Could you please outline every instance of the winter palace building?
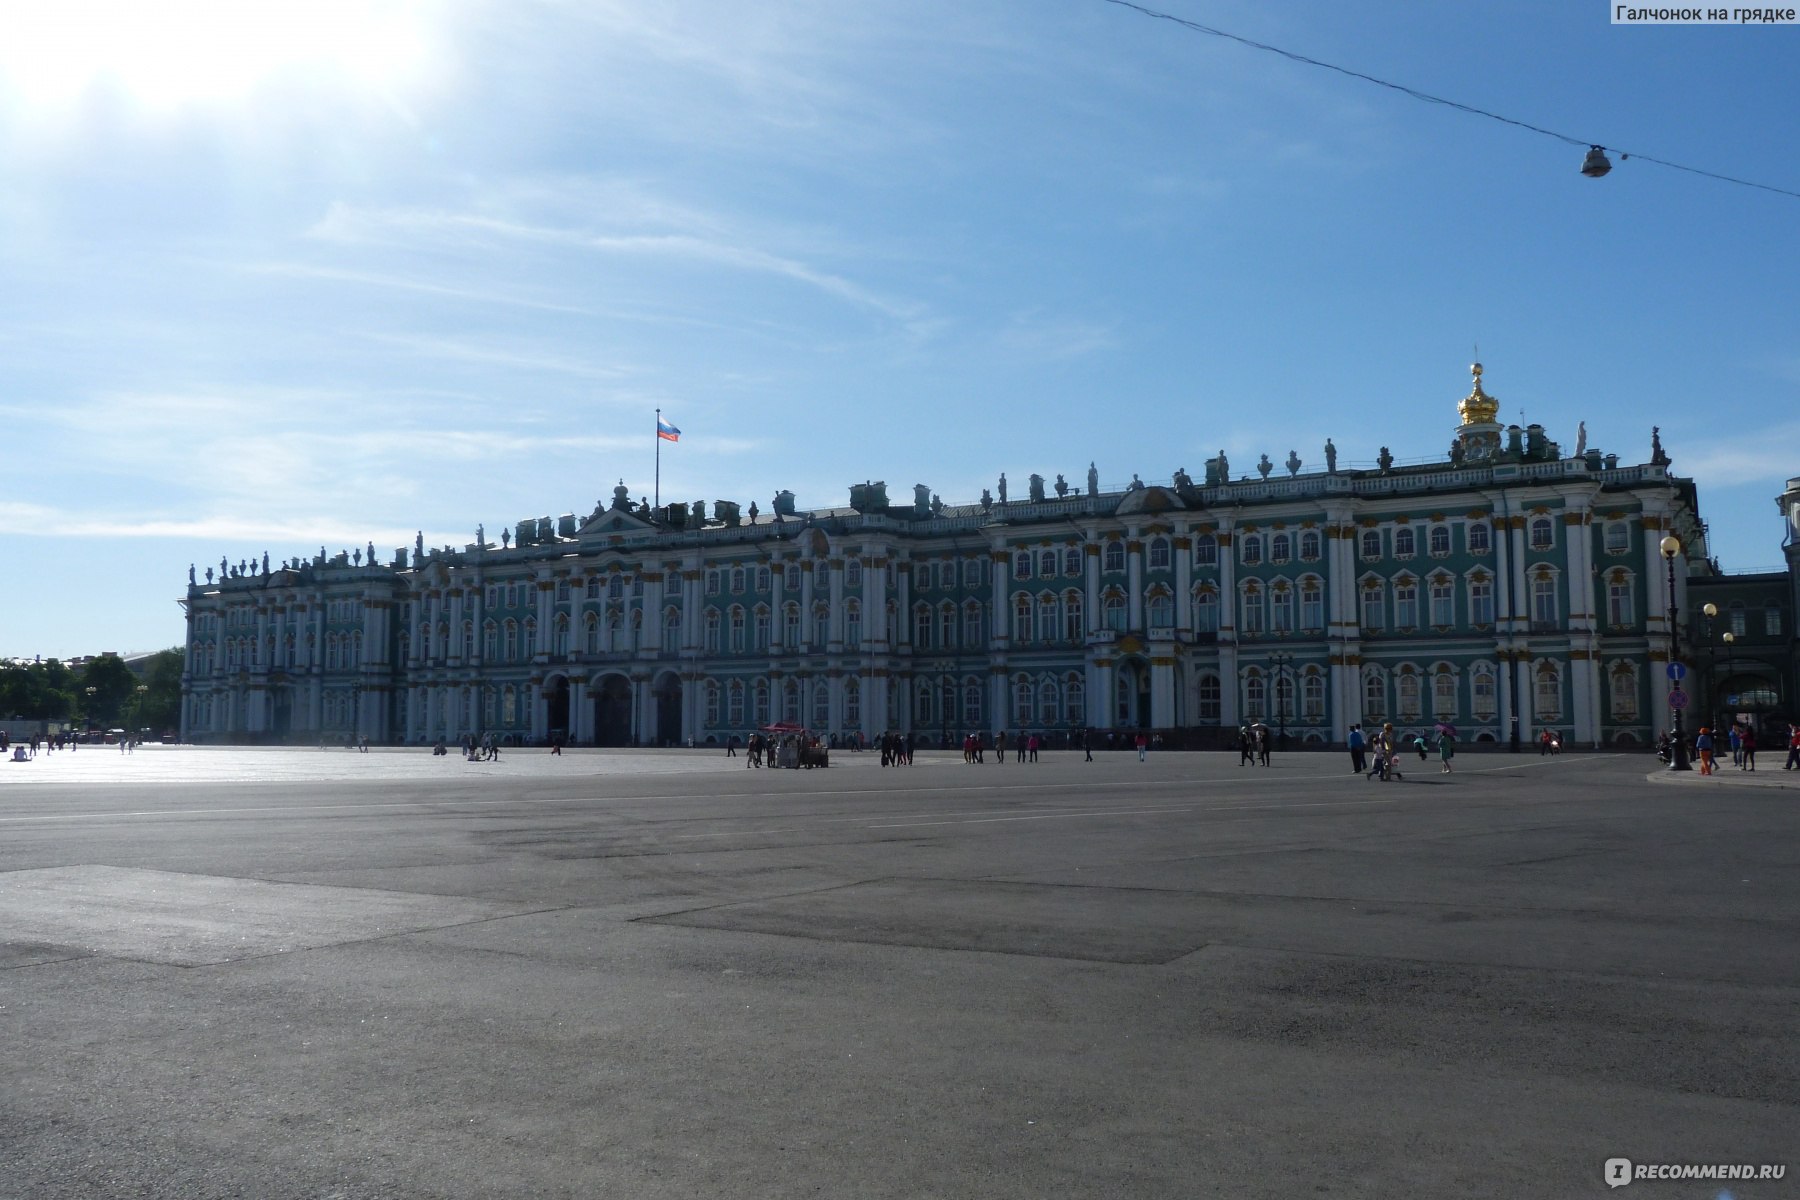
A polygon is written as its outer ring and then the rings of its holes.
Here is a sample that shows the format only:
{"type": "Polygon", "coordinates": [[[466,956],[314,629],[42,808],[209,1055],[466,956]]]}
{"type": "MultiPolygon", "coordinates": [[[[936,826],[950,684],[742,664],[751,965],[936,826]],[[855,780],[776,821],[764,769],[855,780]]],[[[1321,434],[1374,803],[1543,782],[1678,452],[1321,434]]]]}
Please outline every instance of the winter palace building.
{"type": "MultiPolygon", "coordinates": [[[[313,740],[361,734],[376,742],[454,740],[468,733],[602,745],[716,743],[780,720],[835,734],[912,731],[931,744],[975,730],[1159,730],[1182,744],[1212,744],[1245,721],[1263,720],[1307,741],[1340,743],[1350,722],[1456,723],[1465,741],[1506,741],[1551,727],[1576,744],[1644,743],[1668,722],[1668,567],[1685,616],[1689,581],[1712,575],[1692,482],[1672,475],[1659,442],[1639,465],[1578,445],[1567,453],[1538,426],[1501,426],[1477,365],[1446,460],[1341,471],[1329,441],[1323,470],[1306,470],[1297,454],[1234,479],[1222,452],[1202,478],[1102,492],[1090,466],[1085,489],[1032,476],[1025,496],[946,506],[920,486],[910,504],[890,504],[882,483],[853,486],[848,507],[800,512],[784,491],[769,514],[728,503],[634,505],[623,485],[588,517],[526,520],[494,542],[397,552],[386,564],[360,552],[189,573],[183,737],[192,740],[313,740]],[[1668,561],[1658,546],[1672,532],[1682,548],[1668,561]]],[[[1800,523],[1800,490],[1782,502],[1800,523]]]]}

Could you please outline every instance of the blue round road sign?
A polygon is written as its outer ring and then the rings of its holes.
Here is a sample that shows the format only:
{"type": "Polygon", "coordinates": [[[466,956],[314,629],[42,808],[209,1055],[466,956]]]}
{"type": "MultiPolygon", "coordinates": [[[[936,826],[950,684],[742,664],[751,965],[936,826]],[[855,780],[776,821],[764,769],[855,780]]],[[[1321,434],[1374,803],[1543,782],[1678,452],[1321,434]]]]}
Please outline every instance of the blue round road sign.
{"type": "Polygon", "coordinates": [[[1684,678],[1687,673],[1687,669],[1685,665],[1679,662],[1670,662],[1666,668],[1666,674],[1667,678],[1673,681],[1678,681],[1684,678]]]}

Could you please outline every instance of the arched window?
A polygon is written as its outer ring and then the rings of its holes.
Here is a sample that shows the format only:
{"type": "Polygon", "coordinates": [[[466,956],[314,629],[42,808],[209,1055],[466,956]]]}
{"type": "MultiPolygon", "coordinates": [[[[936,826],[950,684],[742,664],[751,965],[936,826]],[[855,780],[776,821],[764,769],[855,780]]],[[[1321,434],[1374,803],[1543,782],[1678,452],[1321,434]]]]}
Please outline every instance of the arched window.
{"type": "Polygon", "coordinates": [[[1474,669],[1471,679],[1472,716],[1479,721],[1492,721],[1497,713],[1497,689],[1496,678],[1487,666],[1479,666],[1474,669]]]}
{"type": "Polygon", "coordinates": [[[752,719],[757,726],[771,724],[772,713],[770,688],[767,679],[758,678],[753,685],[753,710],[752,719]]]}
{"type": "Polygon", "coordinates": [[[1241,544],[1241,557],[1244,565],[1256,565],[1261,563],[1263,559],[1263,544],[1261,536],[1252,534],[1244,537],[1241,544]]]}
{"type": "Polygon", "coordinates": [[[1555,577],[1543,572],[1532,579],[1532,613],[1531,620],[1534,628],[1545,631],[1555,630],[1559,619],[1559,609],[1555,577]]]}
{"type": "Polygon", "coordinates": [[[729,631],[730,635],[729,648],[732,653],[743,653],[746,649],[746,613],[742,607],[734,605],[729,611],[729,631]]]}
{"type": "Polygon", "coordinates": [[[516,622],[509,618],[504,624],[504,661],[514,662],[519,660],[520,643],[519,638],[519,628],[516,622]]]}
{"type": "Polygon", "coordinates": [[[1204,534],[1196,537],[1194,544],[1194,565],[1198,567],[1213,567],[1217,565],[1217,541],[1213,536],[1204,534]]]}
{"type": "Polygon", "coordinates": [[[926,591],[931,589],[933,585],[934,573],[932,565],[928,563],[919,563],[914,567],[913,575],[915,588],[920,591],[926,591]]]}
{"type": "Polygon", "coordinates": [[[984,646],[987,640],[983,625],[983,608],[979,602],[971,600],[963,606],[963,628],[962,645],[967,648],[978,648],[984,646]]]}
{"type": "Polygon", "coordinates": [[[849,729],[859,729],[861,725],[861,685],[859,677],[853,675],[846,678],[844,682],[844,724],[849,729]]]}
{"type": "Polygon", "coordinates": [[[1417,720],[1421,713],[1421,688],[1419,676],[1411,673],[1402,673],[1397,676],[1395,689],[1397,713],[1402,720],[1417,720]]]}
{"type": "Polygon", "coordinates": [[[1167,569],[1170,565],[1170,543],[1166,538],[1159,536],[1150,541],[1148,553],[1148,563],[1150,569],[1167,569]]]}
{"type": "Polygon", "coordinates": [[[1070,675],[1064,683],[1063,710],[1066,722],[1072,725],[1085,725],[1087,721],[1085,703],[1085,688],[1082,679],[1075,675],[1070,675]]]}
{"type": "Polygon", "coordinates": [[[1305,561],[1315,561],[1321,557],[1321,541],[1319,532],[1309,530],[1301,533],[1299,541],[1299,557],[1305,561]]]}
{"type": "Polygon", "coordinates": [[[933,624],[931,608],[927,605],[921,602],[914,606],[914,649],[929,649],[931,645],[931,636],[933,624]]]}
{"type": "Polygon", "coordinates": [[[801,625],[801,612],[799,604],[789,600],[783,607],[783,636],[784,646],[790,651],[798,649],[802,646],[801,625]]]}
{"type": "Polygon", "coordinates": [[[1222,712],[1222,691],[1218,676],[1211,674],[1204,674],[1199,677],[1198,690],[1198,716],[1203,721],[1220,721],[1222,712]]]}
{"type": "Polygon", "coordinates": [[[1455,625],[1454,602],[1454,582],[1448,575],[1434,577],[1431,582],[1429,596],[1430,622],[1434,627],[1445,628],[1455,625]]]}
{"type": "Polygon", "coordinates": [[[624,580],[622,575],[615,573],[609,577],[607,594],[610,601],[618,602],[624,599],[624,580]]]}
{"type": "Polygon", "coordinates": [[[1620,664],[1611,671],[1611,707],[1613,719],[1620,723],[1635,721],[1638,715],[1638,687],[1635,673],[1630,665],[1620,664]]]}
{"type": "Polygon", "coordinates": [[[1265,681],[1260,672],[1253,670],[1244,676],[1245,717],[1249,720],[1263,720],[1267,714],[1267,697],[1265,681]]]}
{"type": "Polygon", "coordinates": [[[1292,543],[1289,535],[1285,533],[1276,533],[1271,537],[1270,546],[1270,558],[1273,563],[1284,563],[1290,560],[1292,543]]]}
{"type": "Polygon", "coordinates": [[[1219,606],[1217,593],[1208,585],[1195,592],[1195,627],[1197,632],[1208,633],[1217,633],[1219,629],[1219,606]]]}
{"type": "Polygon", "coordinates": [[[930,725],[932,721],[934,685],[922,678],[916,681],[915,702],[916,724],[921,727],[930,725]]]}
{"type": "Polygon", "coordinates": [[[1393,553],[1395,557],[1412,557],[1415,552],[1415,534],[1411,526],[1399,526],[1393,532],[1393,553]]]}
{"type": "Polygon", "coordinates": [[[798,679],[788,678],[782,682],[782,712],[783,720],[798,725],[802,719],[800,685],[798,679]]]}
{"type": "Polygon", "coordinates": [[[707,679],[705,687],[705,722],[708,727],[717,727],[721,724],[722,708],[722,690],[718,681],[714,679],[707,679]]]}
{"type": "Polygon", "coordinates": [[[721,615],[717,609],[708,608],[706,612],[704,624],[705,651],[710,654],[716,654],[720,652],[721,646],[721,634],[722,622],[721,615]]]}
{"type": "Polygon", "coordinates": [[[537,624],[535,618],[527,618],[523,624],[522,650],[525,658],[532,658],[537,654],[538,636],[537,624]]]}
{"type": "Polygon", "coordinates": [[[827,681],[822,679],[814,681],[812,688],[812,712],[811,723],[814,730],[827,730],[831,727],[830,710],[830,694],[827,681]]]}
{"type": "Polygon", "coordinates": [[[1369,671],[1364,674],[1363,683],[1363,714],[1366,720],[1377,721],[1385,718],[1387,710],[1387,696],[1385,679],[1379,672],[1369,671]]]}
{"type": "Polygon", "coordinates": [[[1124,632],[1126,628],[1126,608],[1124,596],[1115,589],[1108,592],[1102,599],[1102,615],[1105,628],[1117,632],[1124,632]]]}
{"type": "Polygon", "coordinates": [[[735,728],[745,725],[745,689],[742,680],[732,680],[727,687],[727,718],[729,726],[735,728]]]}
{"type": "MultiPolygon", "coordinates": [[[[742,566],[734,566],[730,573],[730,591],[735,594],[743,594],[746,589],[746,572],[742,566]]],[[[618,595],[614,595],[610,598],[618,599],[618,595]]]]}
{"type": "Polygon", "coordinates": [[[1433,690],[1432,713],[1435,718],[1445,721],[1453,720],[1458,710],[1456,678],[1448,667],[1440,667],[1433,677],[1433,690]]]}
{"type": "Polygon", "coordinates": [[[1449,530],[1447,526],[1439,524],[1431,526],[1428,536],[1429,540],[1428,545],[1429,553],[1434,556],[1441,557],[1449,555],[1451,551],[1451,539],[1449,530]]]}
{"type": "Polygon", "coordinates": [[[860,647],[862,642],[861,603],[853,598],[846,601],[844,610],[845,642],[846,647],[853,650],[860,647]]]}
{"type": "Polygon", "coordinates": [[[1103,554],[1103,570],[1107,572],[1121,572],[1125,570],[1125,547],[1123,542],[1117,539],[1106,542],[1103,554]]]}
{"type": "Polygon", "coordinates": [[[1051,725],[1058,723],[1061,719],[1060,707],[1061,693],[1056,683],[1046,679],[1038,688],[1038,710],[1037,719],[1040,724],[1051,725]]]}
{"type": "MultiPolygon", "coordinates": [[[[710,568],[705,572],[704,583],[705,594],[712,595],[718,593],[720,589],[721,579],[721,571],[716,568],[710,568]]],[[[589,579],[589,597],[592,598],[597,594],[594,586],[595,580],[589,579]]]]}
{"type": "Polygon", "coordinates": [[[1028,594],[1020,593],[1014,599],[1014,624],[1013,637],[1016,644],[1025,644],[1031,640],[1032,628],[1032,603],[1028,594]]]}
{"type": "Polygon", "coordinates": [[[1626,571],[1618,570],[1609,575],[1607,595],[1608,625],[1617,628],[1631,627],[1635,622],[1635,605],[1631,577],[1626,571]]]}
{"type": "Polygon", "coordinates": [[[1043,593],[1037,599],[1037,639],[1047,644],[1058,641],[1058,605],[1056,596],[1052,593],[1043,593]]]}
{"type": "Polygon", "coordinates": [[[971,678],[965,680],[963,686],[963,722],[970,730],[979,729],[983,724],[983,688],[977,680],[971,678]]]}
{"type": "Polygon", "coordinates": [[[1031,577],[1032,567],[1032,555],[1028,552],[1018,552],[1014,558],[1014,579],[1019,580],[1027,580],[1031,577]]]}
{"type": "Polygon", "coordinates": [[[1553,523],[1548,517],[1538,517],[1531,520],[1529,528],[1531,550],[1544,551],[1554,548],[1553,523]]]}
{"type": "Polygon", "coordinates": [[[1174,626],[1174,605],[1173,598],[1167,590],[1159,587],[1148,597],[1148,624],[1151,629],[1166,629],[1174,626]]]}
{"type": "Polygon", "coordinates": [[[1534,677],[1534,716],[1539,723],[1557,722],[1561,717],[1561,698],[1560,675],[1555,665],[1547,661],[1539,664],[1534,677]]]}
{"type": "Polygon", "coordinates": [[[1078,577],[1082,572],[1082,551],[1078,548],[1071,548],[1064,551],[1063,562],[1063,574],[1072,577],[1078,577]]]}
{"type": "Polygon", "coordinates": [[[1485,522],[1473,522],[1466,527],[1466,538],[1469,552],[1473,554],[1485,554],[1491,551],[1491,533],[1490,528],[1485,522]]]}
{"type": "Polygon", "coordinates": [[[1735,600],[1730,603],[1728,617],[1730,631],[1736,639],[1745,636],[1747,629],[1747,618],[1746,607],[1743,601],[1735,600]]]}
{"type": "Polygon", "coordinates": [[[1071,643],[1081,643],[1085,637],[1085,627],[1083,621],[1083,597],[1079,591],[1069,590],[1063,594],[1064,640],[1071,643]]]}
{"type": "Polygon", "coordinates": [[[664,653],[678,653],[681,647],[682,621],[680,610],[673,605],[664,610],[662,643],[661,648],[664,653]]]}
{"type": "Polygon", "coordinates": [[[1260,590],[1253,582],[1246,586],[1241,597],[1241,612],[1239,624],[1240,631],[1247,635],[1260,635],[1264,630],[1265,600],[1260,590]]]}
{"type": "Polygon", "coordinates": [[[1315,672],[1309,671],[1302,679],[1301,697],[1303,718],[1309,721],[1319,721],[1325,719],[1324,704],[1325,686],[1323,677],[1315,672]]]}
{"type": "Polygon", "coordinates": [[[1381,555],[1381,538],[1378,530],[1365,530],[1360,536],[1360,555],[1366,559],[1379,559],[1381,555]]]}
{"type": "MultiPolygon", "coordinates": [[[[500,654],[499,627],[497,623],[490,619],[483,623],[483,658],[490,661],[498,661],[500,654]]],[[[589,619],[592,623],[591,613],[589,619]]]]}
{"type": "Polygon", "coordinates": [[[1057,574],[1058,556],[1054,550],[1044,550],[1039,553],[1039,562],[1038,573],[1040,578],[1050,579],[1057,574]]]}
{"type": "Polygon", "coordinates": [[[760,593],[767,594],[772,592],[772,575],[770,566],[763,564],[756,568],[755,576],[756,590],[760,593]]]}
{"type": "Polygon", "coordinates": [[[1418,600],[1418,591],[1416,581],[1404,576],[1394,582],[1394,616],[1396,629],[1409,630],[1417,628],[1419,623],[1418,600]]]}
{"type": "Polygon", "coordinates": [[[558,658],[566,658],[569,651],[570,625],[567,614],[560,613],[554,618],[553,633],[553,646],[552,651],[558,658]]]}
{"type": "Polygon", "coordinates": [[[325,665],[328,670],[335,670],[340,668],[340,651],[338,635],[334,632],[328,632],[326,636],[326,660],[325,665]]]}
{"type": "Polygon", "coordinates": [[[756,651],[767,652],[771,645],[771,612],[767,606],[758,604],[753,611],[753,629],[756,651]]]}
{"type": "Polygon", "coordinates": [[[1033,687],[1027,678],[1021,676],[1015,681],[1014,722],[1020,725],[1029,725],[1036,722],[1033,687]]]}

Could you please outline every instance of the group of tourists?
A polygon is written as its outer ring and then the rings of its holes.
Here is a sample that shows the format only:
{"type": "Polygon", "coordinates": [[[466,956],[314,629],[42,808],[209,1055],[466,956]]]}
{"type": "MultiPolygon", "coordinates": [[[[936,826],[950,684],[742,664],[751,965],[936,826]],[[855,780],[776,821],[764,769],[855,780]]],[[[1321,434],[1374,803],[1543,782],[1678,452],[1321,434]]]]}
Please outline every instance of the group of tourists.
{"type": "Polygon", "coordinates": [[[1405,778],[1400,768],[1401,755],[1410,744],[1421,762],[1428,762],[1432,748],[1436,750],[1440,763],[1440,773],[1451,774],[1457,736],[1453,725],[1439,725],[1433,738],[1423,732],[1415,733],[1409,740],[1396,732],[1391,722],[1384,722],[1379,729],[1366,733],[1359,723],[1351,726],[1346,737],[1353,772],[1371,780],[1378,778],[1384,781],[1405,778]]]}

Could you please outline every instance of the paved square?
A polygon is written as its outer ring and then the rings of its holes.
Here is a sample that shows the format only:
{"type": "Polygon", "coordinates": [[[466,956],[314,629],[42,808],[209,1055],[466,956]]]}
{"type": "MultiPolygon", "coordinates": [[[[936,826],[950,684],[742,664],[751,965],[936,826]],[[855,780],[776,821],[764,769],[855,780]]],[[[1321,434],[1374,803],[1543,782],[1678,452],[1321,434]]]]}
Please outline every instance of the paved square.
{"type": "MultiPolygon", "coordinates": [[[[0,1196],[344,1198],[827,1196],[1604,1196],[1604,1161],[1785,1163],[1788,1180],[1731,1182],[1733,1200],[1792,1195],[1800,1114],[1800,791],[1781,779],[1651,780],[1649,755],[1458,756],[1458,770],[1384,785],[1353,776],[1340,755],[1278,756],[1272,769],[1238,768],[1234,756],[1105,754],[975,766],[938,754],[892,771],[850,754],[823,772],[754,770],[716,753],[520,752],[481,766],[423,753],[160,749],[8,765],[0,777],[0,1011],[9,1075],[0,1095],[0,1196]]],[[[1717,1198],[1720,1185],[1641,1182],[1632,1195],[1717,1198]]]]}

